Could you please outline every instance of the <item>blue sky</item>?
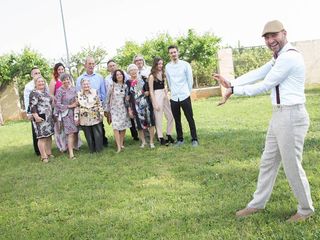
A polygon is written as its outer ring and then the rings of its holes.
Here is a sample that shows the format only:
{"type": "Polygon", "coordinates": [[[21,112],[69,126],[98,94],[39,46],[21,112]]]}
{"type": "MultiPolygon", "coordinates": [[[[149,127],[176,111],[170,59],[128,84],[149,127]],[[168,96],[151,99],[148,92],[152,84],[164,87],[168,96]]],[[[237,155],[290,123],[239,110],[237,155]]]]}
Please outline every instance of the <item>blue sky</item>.
{"type": "MultiPolygon", "coordinates": [[[[209,31],[222,38],[224,45],[236,46],[239,40],[242,46],[263,45],[264,42],[260,35],[266,21],[278,19],[283,22],[288,33],[289,41],[320,39],[320,27],[319,0],[271,0],[267,1],[249,0],[224,0],[220,1],[200,0],[195,1],[183,0],[163,0],[159,1],[145,0],[113,0],[62,0],[68,40],[69,50],[72,54],[79,51],[81,47],[96,46],[101,46],[107,49],[110,57],[115,54],[117,49],[124,45],[126,40],[132,40],[138,42],[142,42],[155,36],[160,33],[168,32],[172,36],[186,34],[188,28],[193,28],[199,34],[209,31]]],[[[0,54],[15,52],[20,52],[26,45],[36,50],[47,58],[54,60],[66,56],[60,9],[59,0],[0,0],[1,11],[0,18],[2,33],[0,39],[0,54]]]]}

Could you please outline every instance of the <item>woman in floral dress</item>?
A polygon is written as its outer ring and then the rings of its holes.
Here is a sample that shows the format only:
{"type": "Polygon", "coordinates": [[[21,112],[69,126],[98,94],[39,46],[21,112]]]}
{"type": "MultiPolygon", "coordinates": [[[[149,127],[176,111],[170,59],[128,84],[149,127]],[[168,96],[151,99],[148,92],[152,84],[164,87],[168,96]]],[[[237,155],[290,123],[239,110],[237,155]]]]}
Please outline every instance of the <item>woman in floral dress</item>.
{"type": "Polygon", "coordinates": [[[45,81],[41,76],[35,80],[35,89],[30,93],[29,98],[29,102],[30,112],[32,113],[33,119],[32,121],[38,141],[38,145],[42,161],[46,163],[49,161],[48,158],[53,156],[51,150],[52,141],[51,137],[54,133],[54,127],[52,111],[52,99],[46,89],[46,85],[45,81]]]}
{"type": "Polygon", "coordinates": [[[124,82],[125,76],[124,72],[121,70],[116,70],[112,76],[113,84],[111,84],[107,95],[105,111],[109,114],[110,113],[112,121],[112,126],[117,146],[117,152],[120,152],[124,147],[124,140],[126,129],[131,127],[131,123],[128,114],[127,107],[125,103],[125,96],[127,92],[127,86],[124,82]]]}
{"type": "Polygon", "coordinates": [[[77,146],[78,140],[78,128],[75,123],[74,118],[74,110],[77,105],[76,96],[77,96],[75,87],[71,86],[71,76],[65,73],[60,76],[63,85],[57,90],[56,97],[56,106],[55,111],[58,116],[58,121],[60,125],[61,130],[67,135],[67,145],[69,153],[69,159],[75,159],[73,152],[74,146],[77,146]]]}
{"type": "Polygon", "coordinates": [[[146,82],[142,79],[138,77],[138,67],[134,64],[130,64],[127,71],[130,77],[131,78],[127,81],[128,89],[128,97],[126,97],[126,100],[129,101],[129,108],[128,106],[129,117],[134,119],[135,124],[137,129],[138,129],[139,137],[141,141],[141,148],[144,148],[146,146],[146,142],[143,130],[148,128],[150,135],[150,147],[153,148],[155,147],[153,142],[154,136],[154,128],[155,124],[154,117],[152,109],[150,102],[145,94],[144,94],[146,90],[145,85],[146,82]]]}

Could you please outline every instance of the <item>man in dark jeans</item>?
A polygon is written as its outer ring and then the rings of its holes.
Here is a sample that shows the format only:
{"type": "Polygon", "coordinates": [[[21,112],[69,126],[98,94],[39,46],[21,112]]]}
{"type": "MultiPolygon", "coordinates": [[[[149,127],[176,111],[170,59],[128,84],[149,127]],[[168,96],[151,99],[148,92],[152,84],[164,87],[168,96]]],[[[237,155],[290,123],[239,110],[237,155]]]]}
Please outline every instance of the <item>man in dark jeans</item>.
{"type": "Polygon", "coordinates": [[[187,120],[189,125],[192,141],[192,146],[196,148],[199,144],[197,137],[196,127],[193,115],[191,100],[190,96],[192,91],[193,79],[192,70],[190,64],[187,62],[179,59],[179,52],[177,46],[172,45],[168,47],[168,50],[171,61],[166,66],[166,75],[169,87],[171,91],[171,98],[170,100],[172,113],[175,120],[176,129],[177,137],[177,141],[176,146],[180,146],[184,144],[183,133],[182,129],[181,116],[181,107],[187,120]]]}

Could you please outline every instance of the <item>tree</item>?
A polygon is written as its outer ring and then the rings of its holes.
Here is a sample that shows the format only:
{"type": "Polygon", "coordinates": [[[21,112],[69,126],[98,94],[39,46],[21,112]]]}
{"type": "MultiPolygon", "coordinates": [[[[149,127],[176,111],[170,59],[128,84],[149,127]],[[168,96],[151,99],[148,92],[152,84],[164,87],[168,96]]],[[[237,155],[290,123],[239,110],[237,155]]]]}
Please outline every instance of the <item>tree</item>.
{"type": "Polygon", "coordinates": [[[124,46],[122,48],[118,49],[117,50],[117,55],[113,58],[122,69],[126,69],[128,65],[132,63],[133,59],[134,56],[142,51],[142,47],[138,44],[132,41],[126,41],[124,46]]]}
{"type": "Polygon", "coordinates": [[[117,56],[114,58],[120,67],[124,69],[132,62],[133,58],[136,54],[142,54],[149,65],[151,65],[155,56],[161,57],[164,61],[166,63],[170,61],[167,49],[169,45],[175,44],[178,45],[181,58],[191,63],[194,73],[195,82],[197,87],[200,85],[204,86],[209,85],[213,85],[214,83],[211,76],[214,69],[216,69],[217,63],[216,55],[221,39],[210,33],[206,33],[200,37],[194,30],[190,29],[188,32],[187,36],[181,36],[176,39],[172,38],[169,34],[160,34],[154,38],[146,41],[141,45],[131,41],[126,42],[124,46],[117,51],[117,56]]]}
{"type": "Polygon", "coordinates": [[[217,53],[221,39],[217,37],[213,34],[208,32],[202,35],[198,35],[193,29],[189,29],[186,36],[182,36],[177,39],[177,45],[178,45],[181,58],[190,63],[193,67],[195,82],[196,87],[209,85],[213,85],[216,83],[212,79],[212,73],[217,67],[217,53]]]}
{"type": "Polygon", "coordinates": [[[12,81],[12,70],[11,66],[14,64],[15,60],[15,58],[13,54],[5,54],[7,55],[0,56],[0,90],[12,81]]]}
{"type": "Polygon", "coordinates": [[[161,57],[164,61],[166,63],[170,61],[167,48],[171,45],[175,43],[174,39],[168,34],[167,33],[165,34],[160,34],[156,37],[153,39],[148,40],[143,43],[142,48],[141,55],[142,53],[145,57],[146,61],[150,63],[150,65],[152,65],[154,57],[159,56],[157,57],[161,57]]]}
{"type": "MultiPolygon", "coordinates": [[[[102,67],[101,66],[106,60],[107,52],[103,47],[99,46],[90,46],[86,48],[82,48],[82,50],[72,55],[71,54],[70,63],[70,71],[74,78],[76,78],[82,74],[84,70],[84,64],[87,57],[90,56],[94,58],[98,69],[98,72],[100,72],[102,67]]],[[[62,60],[65,65],[66,65],[66,59],[62,60]]]]}
{"type": "Polygon", "coordinates": [[[257,46],[259,47],[254,47],[246,48],[242,47],[236,48],[233,49],[233,57],[234,67],[235,77],[238,77],[249,71],[257,68],[261,66],[270,60],[272,56],[272,52],[267,48],[263,46],[257,46]]]}
{"type": "Polygon", "coordinates": [[[22,52],[22,53],[18,54],[14,54],[14,53],[0,57],[0,63],[1,63],[0,67],[1,85],[3,86],[13,81],[16,81],[20,98],[22,105],[24,105],[23,100],[23,92],[25,84],[31,80],[30,71],[35,66],[39,67],[42,75],[48,82],[52,75],[52,70],[49,65],[48,61],[38,53],[36,51],[32,50],[28,47],[25,47],[22,52]]]}
{"type": "Polygon", "coordinates": [[[159,34],[158,36],[152,39],[146,40],[144,43],[140,44],[131,41],[127,41],[123,47],[117,50],[117,55],[114,59],[121,68],[126,69],[127,66],[132,63],[135,55],[139,54],[143,55],[148,65],[152,65],[153,58],[157,56],[163,58],[165,62],[169,62],[169,57],[167,51],[168,46],[174,43],[174,41],[170,35],[166,34],[159,34]]]}

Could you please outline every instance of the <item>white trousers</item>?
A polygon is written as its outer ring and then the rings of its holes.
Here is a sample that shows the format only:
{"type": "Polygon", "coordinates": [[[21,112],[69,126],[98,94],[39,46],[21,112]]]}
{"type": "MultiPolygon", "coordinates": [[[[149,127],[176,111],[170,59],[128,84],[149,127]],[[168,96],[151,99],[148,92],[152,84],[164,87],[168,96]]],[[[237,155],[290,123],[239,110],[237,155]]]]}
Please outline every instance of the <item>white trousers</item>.
{"type": "Polygon", "coordinates": [[[302,158],[304,141],[309,125],[309,117],[304,105],[303,103],[298,105],[273,107],[273,112],[266,138],[265,146],[260,165],[260,170],[258,179],[257,188],[253,196],[253,200],[248,205],[248,207],[261,209],[265,208],[265,206],[270,197],[274,185],[281,161],[283,165],[285,173],[294,194],[298,202],[298,213],[305,215],[312,213],[314,209],[311,197],[309,183],[305,172],[302,166],[302,158]]]}
{"type": "Polygon", "coordinates": [[[156,130],[157,132],[158,138],[163,138],[162,126],[163,114],[164,114],[167,121],[167,127],[166,131],[167,135],[171,135],[172,133],[173,126],[174,122],[173,116],[172,114],[169,100],[166,94],[164,89],[158,89],[154,91],[155,99],[155,100],[157,104],[160,109],[159,111],[154,110],[156,130]]]}

